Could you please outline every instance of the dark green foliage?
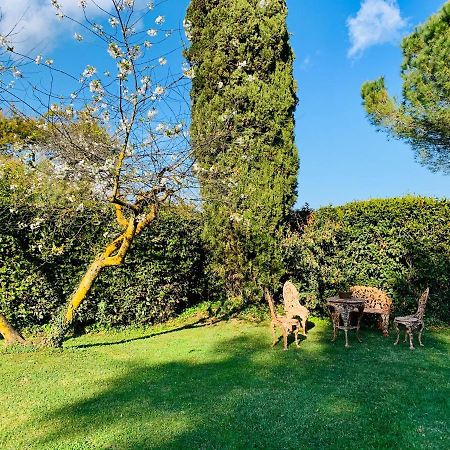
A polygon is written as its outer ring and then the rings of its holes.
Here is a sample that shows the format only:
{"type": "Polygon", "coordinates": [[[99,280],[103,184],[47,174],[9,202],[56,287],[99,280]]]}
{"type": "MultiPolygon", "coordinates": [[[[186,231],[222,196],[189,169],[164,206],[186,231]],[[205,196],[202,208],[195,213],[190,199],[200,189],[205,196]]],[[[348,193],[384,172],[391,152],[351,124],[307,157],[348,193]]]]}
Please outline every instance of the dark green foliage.
{"type": "Polygon", "coordinates": [[[387,93],[383,78],[362,85],[362,95],[366,111],[371,122],[394,137],[405,140],[412,146],[419,161],[434,171],[450,172],[450,85],[448,81],[450,77],[450,4],[446,3],[440,12],[429,18],[425,24],[419,27],[409,36],[404,39],[402,44],[404,59],[401,67],[403,82],[402,103],[400,104],[387,93]]]}
{"type": "Polygon", "coordinates": [[[337,291],[354,284],[374,286],[385,290],[394,299],[395,315],[415,312],[419,295],[426,287],[430,286],[430,296],[425,318],[450,322],[450,201],[416,197],[401,198],[355,202],[343,206],[321,208],[311,215],[306,226],[299,232],[290,234],[285,241],[285,256],[288,269],[301,287],[303,298],[310,307],[315,307],[319,311],[323,310],[323,302],[325,298],[336,295],[337,291]]]}
{"type": "Polygon", "coordinates": [[[164,321],[172,317],[187,307],[200,301],[205,292],[206,284],[204,277],[205,256],[200,236],[200,218],[191,212],[182,214],[173,212],[164,214],[143,235],[137,238],[125,265],[105,272],[101,276],[98,284],[94,287],[92,296],[101,300],[90,312],[100,324],[111,325],[145,324],[164,321]]]}
{"type": "Polygon", "coordinates": [[[298,156],[294,141],[294,111],[297,101],[292,71],[293,58],[286,23],[287,10],[284,0],[226,0],[192,0],[187,14],[186,25],[193,44],[186,53],[195,73],[191,95],[192,101],[192,119],[191,134],[196,156],[205,216],[204,238],[212,254],[213,269],[223,281],[230,300],[239,303],[253,301],[261,297],[261,287],[275,285],[283,271],[279,242],[285,220],[295,200],[298,164],[298,156]]]}
{"type": "MultiPolygon", "coordinates": [[[[115,235],[113,214],[98,207],[92,206],[81,211],[67,210],[64,214],[52,208],[22,208],[14,212],[8,207],[0,208],[0,309],[14,325],[20,328],[46,324],[66,302],[67,298],[80,280],[91,260],[115,235]],[[42,219],[40,223],[36,221],[37,216],[42,219]],[[40,225],[33,227],[24,223],[40,225]]],[[[80,314],[80,320],[85,323],[96,323],[107,326],[154,323],[168,319],[186,307],[200,301],[205,291],[204,268],[205,258],[200,238],[200,224],[198,214],[190,210],[161,211],[159,219],[137,238],[124,266],[104,271],[89,296],[80,314]]]]}

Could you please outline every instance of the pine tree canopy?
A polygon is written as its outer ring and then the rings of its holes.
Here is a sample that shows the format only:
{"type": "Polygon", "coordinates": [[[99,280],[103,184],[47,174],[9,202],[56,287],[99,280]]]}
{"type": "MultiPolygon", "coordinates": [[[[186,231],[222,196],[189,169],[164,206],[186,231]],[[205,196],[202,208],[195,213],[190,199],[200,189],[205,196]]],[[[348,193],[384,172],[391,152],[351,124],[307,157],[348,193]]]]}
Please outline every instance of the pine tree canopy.
{"type": "Polygon", "coordinates": [[[442,171],[450,174],[450,3],[447,2],[438,13],[429,18],[426,22],[403,40],[402,46],[404,58],[401,68],[403,83],[402,102],[398,102],[388,94],[383,77],[371,82],[366,82],[362,87],[363,104],[372,123],[393,137],[404,140],[412,146],[419,161],[433,171],[442,171]]]}

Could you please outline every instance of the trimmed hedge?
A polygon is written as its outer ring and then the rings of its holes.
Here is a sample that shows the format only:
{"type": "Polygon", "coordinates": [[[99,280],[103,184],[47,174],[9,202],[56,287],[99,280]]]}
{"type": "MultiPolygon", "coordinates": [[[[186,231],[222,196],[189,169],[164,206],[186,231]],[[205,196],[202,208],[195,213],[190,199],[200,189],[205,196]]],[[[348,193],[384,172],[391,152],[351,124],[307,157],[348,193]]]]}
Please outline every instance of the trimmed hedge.
{"type": "MultiPolygon", "coordinates": [[[[81,211],[69,210],[64,211],[48,208],[26,207],[15,209],[0,206],[0,309],[14,325],[22,329],[47,323],[58,309],[64,305],[92,259],[115,235],[114,220],[110,212],[92,206],[81,211]]],[[[82,309],[79,320],[86,324],[97,323],[104,326],[111,326],[154,323],[166,320],[202,299],[206,293],[205,270],[205,256],[200,235],[200,215],[187,208],[162,211],[158,220],[137,238],[122,267],[107,269],[100,275],[82,309]]]]}
{"type": "Polygon", "coordinates": [[[349,203],[343,206],[322,208],[310,214],[305,225],[291,232],[284,241],[285,261],[288,271],[301,288],[303,299],[309,307],[323,312],[325,299],[354,284],[378,287],[386,291],[394,300],[394,316],[415,312],[419,295],[428,285],[431,290],[426,313],[427,321],[450,321],[450,201],[419,197],[405,197],[349,203]]]}

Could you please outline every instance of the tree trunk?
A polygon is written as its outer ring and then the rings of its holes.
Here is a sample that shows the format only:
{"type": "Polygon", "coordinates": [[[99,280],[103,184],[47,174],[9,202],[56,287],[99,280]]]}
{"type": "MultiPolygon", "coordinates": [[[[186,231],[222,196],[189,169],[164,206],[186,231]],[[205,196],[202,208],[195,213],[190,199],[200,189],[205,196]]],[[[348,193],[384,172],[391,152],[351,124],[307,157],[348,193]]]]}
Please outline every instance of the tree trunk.
{"type": "Polygon", "coordinates": [[[4,315],[0,313],[0,334],[4,337],[6,345],[17,344],[26,344],[26,342],[19,332],[14,329],[9,323],[4,315]]]}
{"type": "Polygon", "coordinates": [[[109,267],[118,266],[122,264],[126,256],[135,237],[149,224],[153,221],[156,216],[156,204],[146,216],[138,222],[135,217],[131,217],[128,221],[126,228],[121,235],[107,246],[103,253],[92,262],[76,289],[71,296],[65,309],[56,321],[54,330],[52,333],[48,342],[52,347],[61,347],[65,336],[70,328],[76,315],[77,311],[89,293],[94,283],[101,272],[105,267],[109,267]]]}

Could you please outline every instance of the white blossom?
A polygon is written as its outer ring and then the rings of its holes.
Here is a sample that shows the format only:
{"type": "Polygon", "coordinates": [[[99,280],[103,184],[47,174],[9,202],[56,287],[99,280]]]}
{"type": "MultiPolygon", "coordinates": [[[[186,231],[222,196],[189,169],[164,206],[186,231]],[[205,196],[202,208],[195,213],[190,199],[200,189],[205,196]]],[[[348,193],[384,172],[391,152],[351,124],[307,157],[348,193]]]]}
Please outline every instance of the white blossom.
{"type": "Polygon", "coordinates": [[[6,37],[6,36],[0,34],[0,47],[7,47],[8,43],[8,41],[6,37]]]}
{"type": "Polygon", "coordinates": [[[164,57],[160,57],[158,61],[160,65],[166,65],[167,63],[167,59],[164,57]]]}
{"type": "Polygon", "coordinates": [[[35,63],[35,64],[39,65],[42,61],[42,57],[41,55],[37,55],[34,61],[35,63]]]}
{"type": "Polygon", "coordinates": [[[90,91],[94,93],[101,94],[103,93],[103,88],[99,80],[92,80],[89,85],[89,87],[90,91]]]}
{"type": "Polygon", "coordinates": [[[164,23],[165,21],[165,17],[160,15],[161,16],[159,16],[155,19],[155,23],[158,25],[160,25],[164,23]]]}
{"type": "Polygon", "coordinates": [[[131,59],[136,60],[141,56],[141,50],[139,45],[135,45],[129,49],[128,54],[131,59]]]}
{"type": "Polygon", "coordinates": [[[157,32],[158,33],[156,29],[150,29],[147,31],[147,35],[151,37],[153,37],[157,36],[157,32]]]}
{"type": "Polygon", "coordinates": [[[192,40],[192,35],[191,31],[192,27],[192,23],[188,20],[185,19],[183,22],[183,26],[185,33],[186,37],[188,40],[192,40]]]}
{"type": "Polygon", "coordinates": [[[150,77],[146,75],[140,80],[142,85],[147,86],[150,84],[150,77]]]}
{"type": "Polygon", "coordinates": [[[118,62],[119,74],[119,78],[123,78],[127,76],[132,70],[132,65],[130,61],[126,59],[122,59],[122,60],[118,62]]]}
{"type": "Polygon", "coordinates": [[[152,120],[158,113],[158,111],[154,108],[153,108],[149,110],[147,114],[148,119],[152,120]]]}
{"type": "Polygon", "coordinates": [[[95,23],[92,26],[92,30],[100,35],[102,35],[104,34],[103,30],[103,26],[99,24],[95,23]]]}
{"type": "Polygon", "coordinates": [[[184,63],[182,67],[183,75],[187,78],[192,79],[196,76],[195,75],[194,67],[190,67],[188,64],[184,63]]]}
{"type": "Polygon", "coordinates": [[[74,33],[74,39],[80,42],[83,40],[83,36],[82,35],[78,33],[74,33]]]}
{"type": "Polygon", "coordinates": [[[116,59],[124,55],[123,54],[121,51],[119,46],[115,43],[110,43],[108,46],[108,52],[111,57],[116,59]]]}
{"type": "Polygon", "coordinates": [[[84,71],[83,70],[82,76],[86,78],[92,77],[96,72],[96,68],[92,66],[88,65],[84,71]]]}
{"type": "Polygon", "coordinates": [[[109,22],[112,27],[117,27],[115,26],[119,25],[119,21],[118,19],[114,17],[110,17],[108,20],[109,22]]]}
{"type": "Polygon", "coordinates": [[[163,95],[165,91],[164,87],[158,85],[155,89],[154,92],[154,94],[159,95],[163,95]]]}
{"type": "Polygon", "coordinates": [[[53,65],[54,61],[51,59],[47,59],[46,61],[45,59],[45,64],[49,66],[53,65]]]}

